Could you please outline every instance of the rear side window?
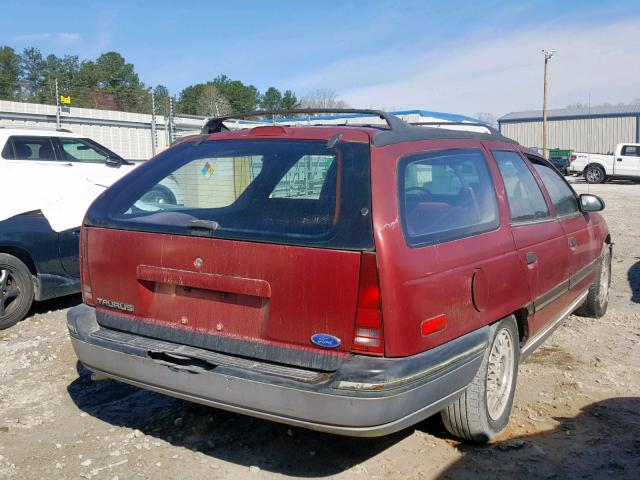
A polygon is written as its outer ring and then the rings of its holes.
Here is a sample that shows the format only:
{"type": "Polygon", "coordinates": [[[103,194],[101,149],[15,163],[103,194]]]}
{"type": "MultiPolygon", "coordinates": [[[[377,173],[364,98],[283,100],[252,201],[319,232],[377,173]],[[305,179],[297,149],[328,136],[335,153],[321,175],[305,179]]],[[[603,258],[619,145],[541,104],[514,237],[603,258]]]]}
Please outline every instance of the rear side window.
{"type": "Polygon", "coordinates": [[[621,155],[626,156],[633,156],[640,157],[640,147],[636,146],[627,145],[622,148],[622,150],[621,155]]]}
{"type": "Polygon", "coordinates": [[[13,145],[14,155],[15,160],[48,160],[56,160],[56,159],[51,141],[49,137],[37,137],[15,136],[10,139],[13,145]]]}
{"type": "Polygon", "coordinates": [[[485,158],[479,149],[451,149],[414,155],[404,158],[400,165],[399,184],[401,213],[403,226],[407,243],[412,246],[433,244],[490,231],[500,226],[495,191],[485,158]]]}
{"type": "Polygon", "coordinates": [[[568,186],[555,169],[541,162],[531,159],[533,165],[542,180],[545,187],[553,203],[558,215],[562,216],[574,214],[579,212],[578,202],[575,194],[572,189],[568,186]]]}
{"type": "Polygon", "coordinates": [[[544,197],[536,180],[520,155],[513,151],[493,151],[492,153],[497,163],[505,184],[512,222],[521,222],[534,221],[549,218],[550,214],[544,197]]]}
{"type": "Polygon", "coordinates": [[[373,249],[373,238],[370,213],[369,145],[362,143],[340,142],[331,148],[323,141],[254,140],[231,140],[179,144],[136,169],[111,188],[95,203],[88,216],[88,223],[95,225],[156,232],[211,236],[221,238],[346,249],[373,249]],[[167,190],[172,194],[161,196],[152,193],[167,190]]]}

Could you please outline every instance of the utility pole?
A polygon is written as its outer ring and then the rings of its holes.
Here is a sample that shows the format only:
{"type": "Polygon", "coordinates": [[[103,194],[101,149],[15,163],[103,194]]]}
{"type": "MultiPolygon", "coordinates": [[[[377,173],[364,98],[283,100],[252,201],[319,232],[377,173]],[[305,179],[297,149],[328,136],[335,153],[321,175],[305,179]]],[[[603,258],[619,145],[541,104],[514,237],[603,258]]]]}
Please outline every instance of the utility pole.
{"type": "Polygon", "coordinates": [[[155,156],[156,152],[156,146],[157,141],[156,134],[155,104],[155,95],[152,89],[151,91],[151,127],[152,145],[151,143],[152,149],[152,156],[155,156]]]}
{"type": "Polygon", "coordinates": [[[56,77],[55,81],[55,85],[56,107],[56,129],[60,130],[61,126],[61,113],[60,100],[59,89],[58,80],[56,77]]]}
{"type": "Polygon", "coordinates": [[[551,58],[554,55],[555,51],[548,51],[543,49],[542,52],[544,56],[544,79],[543,102],[543,155],[546,159],[548,156],[548,150],[547,146],[548,136],[547,113],[547,79],[548,63],[551,58]]]}
{"type": "Polygon", "coordinates": [[[169,130],[169,145],[173,142],[174,138],[174,134],[173,115],[173,102],[171,96],[169,96],[169,116],[168,120],[169,130]]]}

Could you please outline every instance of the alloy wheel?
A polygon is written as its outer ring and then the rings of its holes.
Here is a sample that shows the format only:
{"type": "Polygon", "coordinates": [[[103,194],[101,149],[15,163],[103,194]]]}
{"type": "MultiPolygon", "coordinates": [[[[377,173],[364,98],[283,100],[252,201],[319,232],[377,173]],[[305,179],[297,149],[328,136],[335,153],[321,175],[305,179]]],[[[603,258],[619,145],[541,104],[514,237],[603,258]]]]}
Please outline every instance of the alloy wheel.
{"type": "Polygon", "coordinates": [[[606,251],[602,258],[602,262],[600,276],[600,286],[597,299],[599,305],[604,305],[608,298],[609,292],[611,273],[611,256],[609,252],[610,251],[606,251]]]}
{"type": "Polygon", "coordinates": [[[600,183],[602,179],[603,175],[601,170],[597,168],[592,168],[587,171],[587,178],[590,183],[600,183]]]}
{"type": "Polygon", "coordinates": [[[0,271],[0,317],[3,317],[11,313],[12,307],[16,302],[21,292],[12,271],[7,268],[2,268],[0,271]]]}
{"type": "Polygon", "coordinates": [[[494,420],[498,420],[503,413],[508,403],[513,381],[513,371],[515,364],[513,341],[511,334],[507,329],[503,329],[498,332],[493,343],[489,357],[488,364],[486,384],[487,406],[489,416],[494,420]]]}

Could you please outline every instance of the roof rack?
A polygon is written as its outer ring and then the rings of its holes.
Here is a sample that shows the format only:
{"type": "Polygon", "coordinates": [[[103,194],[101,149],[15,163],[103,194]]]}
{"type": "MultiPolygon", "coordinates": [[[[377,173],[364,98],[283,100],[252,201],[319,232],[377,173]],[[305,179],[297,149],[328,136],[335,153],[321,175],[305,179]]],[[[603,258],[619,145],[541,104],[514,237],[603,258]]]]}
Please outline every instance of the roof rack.
{"type": "Polygon", "coordinates": [[[307,115],[311,121],[311,115],[320,113],[331,114],[351,114],[358,115],[375,116],[385,120],[390,130],[401,130],[409,126],[408,124],[396,116],[380,110],[362,109],[346,109],[324,108],[312,108],[310,109],[299,109],[258,111],[215,117],[207,121],[202,130],[203,134],[217,133],[228,129],[224,124],[225,121],[241,119],[251,117],[267,117],[271,116],[275,124],[275,115],[307,115]]]}
{"type": "Polygon", "coordinates": [[[449,126],[466,126],[479,127],[486,128],[490,133],[494,135],[498,135],[502,136],[502,134],[496,129],[487,124],[480,122],[474,122],[460,121],[454,122],[448,121],[432,122],[409,122],[410,125],[419,126],[431,126],[435,127],[442,126],[446,127],[449,126]]]}

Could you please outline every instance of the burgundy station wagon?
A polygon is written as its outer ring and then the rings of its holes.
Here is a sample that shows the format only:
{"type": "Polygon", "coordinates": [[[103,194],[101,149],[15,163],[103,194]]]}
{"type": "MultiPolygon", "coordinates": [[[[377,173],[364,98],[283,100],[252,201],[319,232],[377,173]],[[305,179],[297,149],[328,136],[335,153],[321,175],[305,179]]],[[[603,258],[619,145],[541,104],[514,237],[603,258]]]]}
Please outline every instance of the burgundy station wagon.
{"type": "Polygon", "coordinates": [[[577,195],[549,162],[492,129],[467,130],[408,124],[382,111],[333,111],[381,116],[387,125],[260,125],[234,131],[226,130],[224,117],[209,121],[202,135],[184,140],[128,174],[99,197],[88,211],[81,232],[81,273],[84,304],[69,310],[68,325],[75,353],[87,368],[123,382],[203,404],[307,428],[348,435],[371,436],[392,433],[441,411],[447,430],[466,440],[486,441],[504,430],[511,412],[519,363],[546,339],[565,317],[576,310],[596,318],[604,314],[608,303],[612,243],[605,220],[596,212],[605,206],[596,195],[577,195]],[[146,194],[167,178],[181,188],[183,204],[150,203],[146,194]]]}

